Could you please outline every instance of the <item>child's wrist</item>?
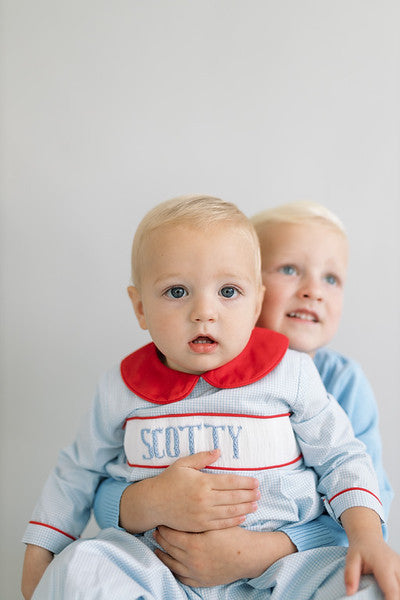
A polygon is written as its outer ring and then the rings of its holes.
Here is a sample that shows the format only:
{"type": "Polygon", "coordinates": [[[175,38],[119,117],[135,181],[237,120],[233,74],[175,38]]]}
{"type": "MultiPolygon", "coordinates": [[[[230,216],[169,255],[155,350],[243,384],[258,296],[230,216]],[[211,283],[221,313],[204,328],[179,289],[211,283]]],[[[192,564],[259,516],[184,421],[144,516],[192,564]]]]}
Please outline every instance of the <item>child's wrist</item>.
{"type": "Polygon", "coordinates": [[[33,544],[26,544],[26,555],[32,558],[32,560],[44,562],[48,561],[49,562],[54,558],[54,554],[49,550],[43,547],[33,544]]]}
{"type": "Polygon", "coordinates": [[[286,534],[280,531],[272,532],[262,532],[248,531],[246,550],[246,555],[248,558],[247,573],[243,577],[252,578],[256,578],[260,576],[274,563],[278,560],[293,553],[297,552],[297,548],[286,534]]]}
{"type": "Polygon", "coordinates": [[[22,594],[26,600],[30,600],[44,572],[53,559],[54,556],[52,552],[42,547],[31,544],[27,544],[24,561],[21,588],[22,594]]]}
{"type": "Polygon", "coordinates": [[[160,503],[158,499],[158,486],[157,477],[137,481],[128,487],[122,492],[120,504],[119,523],[120,527],[133,534],[140,533],[150,530],[161,524],[161,517],[159,514],[160,503]]]}
{"type": "Polygon", "coordinates": [[[340,519],[348,537],[349,545],[355,545],[361,542],[367,541],[374,542],[383,541],[381,522],[379,515],[372,509],[364,507],[353,507],[346,510],[341,514],[340,519]]]}

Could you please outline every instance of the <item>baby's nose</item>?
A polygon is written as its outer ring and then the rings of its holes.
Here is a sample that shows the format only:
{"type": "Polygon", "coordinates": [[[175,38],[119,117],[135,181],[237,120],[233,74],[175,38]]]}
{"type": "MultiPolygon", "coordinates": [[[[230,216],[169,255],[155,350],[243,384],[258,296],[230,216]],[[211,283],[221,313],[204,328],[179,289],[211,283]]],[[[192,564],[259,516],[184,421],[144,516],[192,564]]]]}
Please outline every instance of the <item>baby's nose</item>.
{"type": "Polygon", "coordinates": [[[216,320],[217,314],[215,303],[211,301],[206,298],[201,298],[195,301],[191,313],[191,320],[195,322],[212,322],[216,320]]]}

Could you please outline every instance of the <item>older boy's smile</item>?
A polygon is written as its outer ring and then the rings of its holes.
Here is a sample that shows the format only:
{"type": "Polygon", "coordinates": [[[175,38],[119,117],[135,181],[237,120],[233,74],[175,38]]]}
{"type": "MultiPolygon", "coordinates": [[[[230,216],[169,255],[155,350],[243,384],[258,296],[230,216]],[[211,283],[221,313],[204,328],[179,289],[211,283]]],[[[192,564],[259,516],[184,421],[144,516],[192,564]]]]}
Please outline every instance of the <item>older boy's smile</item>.
{"type": "Polygon", "coordinates": [[[302,321],[306,321],[316,323],[320,322],[319,321],[317,314],[311,311],[303,310],[296,310],[298,311],[293,311],[288,313],[287,316],[292,319],[298,319],[302,321]]]}

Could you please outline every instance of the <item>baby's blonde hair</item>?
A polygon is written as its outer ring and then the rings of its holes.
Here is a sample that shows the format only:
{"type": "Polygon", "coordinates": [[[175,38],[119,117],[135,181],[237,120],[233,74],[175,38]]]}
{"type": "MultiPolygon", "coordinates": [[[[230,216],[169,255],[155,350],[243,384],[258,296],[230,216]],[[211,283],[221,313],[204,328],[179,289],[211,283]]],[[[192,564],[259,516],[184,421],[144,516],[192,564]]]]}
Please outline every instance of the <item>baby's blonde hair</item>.
{"type": "Polygon", "coordinates": [[[344,236],[347,237],[346,231],[342,222],[334,213],[324,206],[318,203],[304,200],[305,201],[298,201],[277,206],[263,211],[253,216],[251,220],[257,231],[264,225],[276,223],[294,224],[315,223],[333,227],[344,236]]]}
{"type": "Polygon", "coordinates": [[[258,236],[251,221],[233,204],[212,196],[202,195],[188,195],[170,199],[157,205],[146,214],[140,223],[135,234],[132,247],[131,264],[131,277],[133,285],[140,287],[141,268],[143,260],[143,251],[145,238],[151,232],[159,228],[174,225],[185,225],[203,230],[212,225],[219,223],[223,225],[229,224],[244,231],[254,246],[256,265],[256,274],[261,273],[261,262],[258,236]]]}

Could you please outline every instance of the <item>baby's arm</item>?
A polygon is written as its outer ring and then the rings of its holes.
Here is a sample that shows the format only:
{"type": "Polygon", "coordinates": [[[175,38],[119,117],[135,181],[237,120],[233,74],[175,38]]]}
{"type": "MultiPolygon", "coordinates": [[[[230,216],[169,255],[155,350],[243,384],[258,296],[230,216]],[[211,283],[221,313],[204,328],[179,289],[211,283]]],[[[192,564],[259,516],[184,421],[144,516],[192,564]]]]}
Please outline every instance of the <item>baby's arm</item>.
{"type": "Polygon", "coordinates": [[[106,476],[105,465],[116,458],[120,452],[123,433],[120,424],[124,422],[120,412],[127,413],[122,410],[113,410],[113,403],[109,401],[108,387],[105,383],[98,391],[91,408],[84,420],[73,443],[59,453],[57,464],[48,477],[22,540],[27,546],[22,585],[26,597],[30,597],[52,557],[60,552],[69,544],[80,536],[89,519],[95,492],[101,478],[106,476]]]}
{"type": "MultiPolygon", "coordinates": [[[[370,384],[359,364],[333,351],[323,349],[316,354],[315,363],[327,391],[332,394],[339,404],[349,417],[356,437],[364,443],[373,463],[378,480],[380,493],[379,497],[382,502],[386,519],[388,518],[390,504],[393,497],[393,492],[382,464],[382,445],[379,427],[379,417],[377,404],[370,384]]],[[[383,526],[384,536],[387,528],[383,526]]]]}
{"type": "MultiPolygon", "coordinates": [[[[393,492],[383,467],[382,460],[381,436],[379,430],[379,422],[378,409],[372,388],[358,363],[332,351],[323,349],[316,354],[315,363],[327,391],[332,394],[349,418],[356,437],[364,443],[367,451],[371,458],[377,475],[379,487],[379,497],[382,502],[386,519],[388,515],[393,492]]],[[[281,529],[288,535],[299,551],[303,551],[316,547],[332,545],[348,545],[347,535],[343,528],[328,515],[322,515],[310,523],[298,526],[294,525],[287,526],[281,529]]],[[[387,534],[386,525],[382,523],[382,530],[385,538],[387,534]]]]}
{"type": "Polygon", "coordinates": [[[42,576],[47,567],[53,559],[53,554],[44,548],[33,545],[27,545],[25,553],[22,578],[21,590],[25,600],[30,600],[30,599],[42,576]]]}

